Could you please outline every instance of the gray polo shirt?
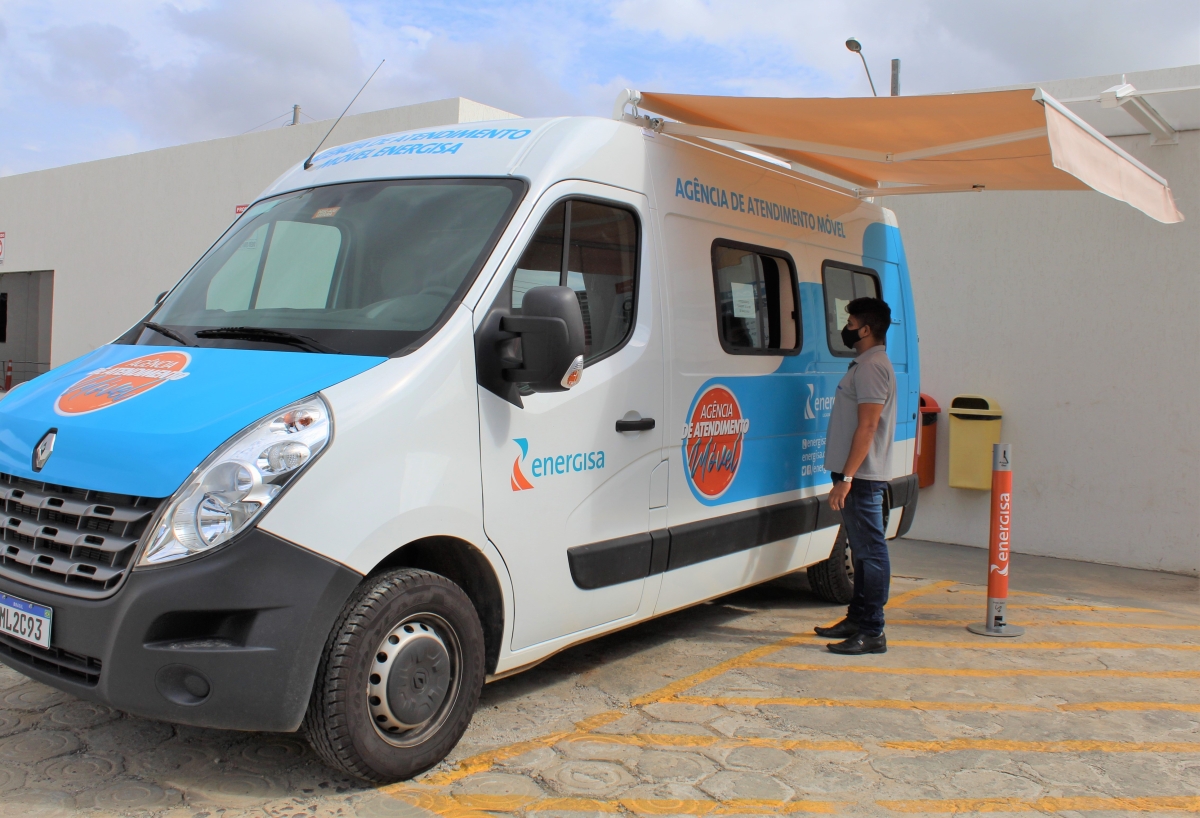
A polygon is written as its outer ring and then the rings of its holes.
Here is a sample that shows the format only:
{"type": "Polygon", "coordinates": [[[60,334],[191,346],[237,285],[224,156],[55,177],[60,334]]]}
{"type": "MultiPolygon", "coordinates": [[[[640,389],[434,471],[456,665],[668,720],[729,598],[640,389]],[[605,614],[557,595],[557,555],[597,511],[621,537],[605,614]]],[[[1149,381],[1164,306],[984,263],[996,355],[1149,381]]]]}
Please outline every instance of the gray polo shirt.
{"type": "Polygon", "coordinates": [[[883,345],[876,345],[858,355],[837,387],[828,427],[824,467],[829,471],[842,473],[851,448],[852,440],[858,423],[857,408],[860,403],[883,404],[882,415],[866,459],[852,477],[859,479],[884,481],[891,479],[891,461],[896,419],[896,382],[894,370],[883,345]]]}

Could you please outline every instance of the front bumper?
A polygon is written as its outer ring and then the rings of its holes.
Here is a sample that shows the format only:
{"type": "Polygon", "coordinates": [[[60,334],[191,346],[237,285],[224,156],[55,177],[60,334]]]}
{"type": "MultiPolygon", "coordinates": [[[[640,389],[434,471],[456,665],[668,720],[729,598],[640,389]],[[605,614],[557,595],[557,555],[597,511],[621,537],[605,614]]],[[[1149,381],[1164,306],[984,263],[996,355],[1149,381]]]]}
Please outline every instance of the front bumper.
{"type": "Polygon", "coordinates": [[[39,590],[0,578],[0,591],[54,609],[50,651],[0,635],[0,661],[28,676],[79,697],[104,703],[137,716],[198,726],[261,731],[295,731],[305,714],[321,651],[339,613],[361,578],[358,573],[266,532],[253,528],[228,546],[212,554],[182,564],[132,572],[118,592],[106,599],[88,600],[39,590]]]}

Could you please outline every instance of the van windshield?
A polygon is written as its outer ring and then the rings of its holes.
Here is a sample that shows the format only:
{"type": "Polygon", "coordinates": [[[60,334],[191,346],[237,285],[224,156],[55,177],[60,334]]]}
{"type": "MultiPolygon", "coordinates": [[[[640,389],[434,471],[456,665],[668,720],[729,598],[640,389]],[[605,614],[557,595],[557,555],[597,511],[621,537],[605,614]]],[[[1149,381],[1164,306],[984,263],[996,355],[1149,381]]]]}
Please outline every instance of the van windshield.
{"type": "Polygon", "coordinates": [[[148,319],[153,328],[140,325],[124,339],[128,342],[159,345],[184,340],[193,345],[386,355],[412,347],[459,301],[482,266],[521,199],[525,184],[513,179],[440,179],[361,182],[308,189],[265,200],[251,207],[189,273],[148,319]]]}

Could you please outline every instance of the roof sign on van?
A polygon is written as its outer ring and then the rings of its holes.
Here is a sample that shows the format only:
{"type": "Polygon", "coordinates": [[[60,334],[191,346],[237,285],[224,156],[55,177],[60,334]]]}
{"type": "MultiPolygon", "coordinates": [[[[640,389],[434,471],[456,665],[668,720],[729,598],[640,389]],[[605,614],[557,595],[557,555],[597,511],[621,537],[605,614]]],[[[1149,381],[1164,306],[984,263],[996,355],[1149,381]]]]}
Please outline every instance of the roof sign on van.
{"type": "Polygon", "coordinates": [[[796,208],[703,183],[697,177],[687,180],[677,176],[675,196],[687,200],[785,223],[812,231],[842,238],[846,237],[844,224],[827,215],[823,217],[796,208]]]}
{"type": "Polygon", "coordinates": [[[527,137],[532,131],[526,128],[462,128],[396,134],[374,138],[332,148],[320,154],[315,163],[318,168],[371,158],[396,155],[455,154],[466,144],[463,140],[518,140],[527,137]]]}

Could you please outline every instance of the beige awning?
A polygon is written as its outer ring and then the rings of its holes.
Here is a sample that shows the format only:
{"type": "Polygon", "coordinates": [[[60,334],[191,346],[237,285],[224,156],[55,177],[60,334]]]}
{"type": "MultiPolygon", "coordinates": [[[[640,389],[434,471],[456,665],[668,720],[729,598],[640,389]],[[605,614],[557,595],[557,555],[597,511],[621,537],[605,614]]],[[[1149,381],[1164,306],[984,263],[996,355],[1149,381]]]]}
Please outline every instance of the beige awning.
{"type": "Polygon", "coordinates": [[[742,143],[859,186],[860,196],[974,190],[1095,190],[1129,204],[1162,223],[1183,221],[1166,181],[1038,88],[1007,91],[920,96],[865,98],[759,98],[703,96],[627,91],[618,99],[616,114],[634,120],[624,112],[626,103],[668,119],[636,119],[665,133],[742,143]]]}

